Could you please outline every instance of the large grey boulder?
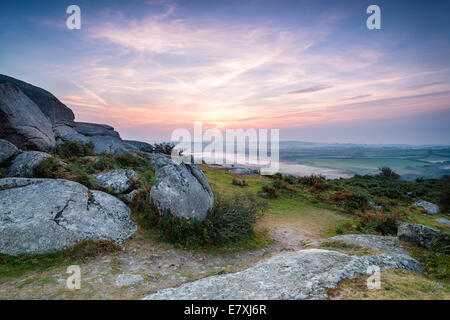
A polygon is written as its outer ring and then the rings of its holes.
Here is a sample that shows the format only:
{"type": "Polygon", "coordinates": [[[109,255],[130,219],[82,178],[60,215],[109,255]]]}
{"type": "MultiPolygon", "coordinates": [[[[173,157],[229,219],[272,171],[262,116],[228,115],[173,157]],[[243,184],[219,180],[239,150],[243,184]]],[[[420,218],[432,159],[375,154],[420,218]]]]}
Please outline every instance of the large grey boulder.
{"type": "Polygon", "coordinates": [[[8,141],[1,139],[0,140],[0,165],[7,160],[10,159],[18,153],[19,153],[19,149],[14,145],[8,141]]]}
{"type": "Polygon", "coordinates": [[[258,263],[254,266],[240,272],[222,275],[216,275],[185,284],[176,288],[163,289],[154,294],[146,296],[144,300],[201,299],[227,299],[231,300],[264,299],[276,300],[319,299],[327,299],[327,289],[336,287],[338,282],[344,279],[350,279],[367,274],[371,274],[370,266],[377,266],[381,268],[405,269],[413,272],[422,273],[423,269],[419,262],[407,255],[389,253],[367,256],[356,256],[334,251],[315,249],[309,249],[295,252],[283,252],[258,263]]]}
{"type": "Polygon", "coordinates": [[[412,205],[415,206],[420,207],[424,209],[425,209],[428,214],[435,214],[439,213],[439,206],[430,202],[422,200],[419,200],[412,205]]]}
{"type": "Polygon", "coordinates": [[[115,131],[113,127],[105,124],[83,123],[74,123],[73,128],[77,134],[70,133],[60,138],[64,141],[69,140],[74,140],[86,142],[89,141],[93,142],[94,146],[94,153],[100,154],[101,153],[112,153],[116,155],[121,155],[130,152],[140,151],[139,149],[123,141],[120,137],[119,133],[115,131]]]}
{"type": "Polygon", "coordinates": [[[50,120],[44,115],[36,104],[31,100],[16,86],[7,82],[6,84],[0,84],[0,138],[7,140],[22,149],[42,149],[52,147],[56,144],[50,120]]]}
{"type": "Polygon", "coordinates": [[[133,234],[138,229],[130,217],[130,209],[122,202],[113,196],[103,192],[88,190],[85,186],[71,181],[55,179],[0,178],[0,253],[12,255],[23,254],[37,254],[53,252],[65,249],[83,240],[92,239],[107,240],[119,243],[133,234]]]}
{"type": "Polygon", "coordinates": [[[402,222],[399,225],[397,235],[400,241],[411,242],[422,247],[429,248],[433,238],[439,235],[440,231],[420,224],[413,224],[402,222]]]}
{"type": "Polygon", "coordinates": [[[196,166],[192,164],[176,164],[171,160],[163,156],[158,156],[155,160],[155,173],[156,183],[152,188],[150,194],[151,201],[158,209],[161,215],[167,211],[176,216],[189,219],[194,218],[201,220],[205,218],[214,205],[214,197],[211,189],[202,171],[196,166]]]}
{"type": "Polygon", "coordinates": [[[133,183],[133,178],[137,176],[135,171],[131,170],[121,169],[113,170],[93,175],[96,178],[98,186],[106,189],[110,188],[114,194],[122,194],[130,188],[133,183]]]}
{"type": "Polygon", "coordinates": [[[16,177],[31,176],[35,167],[43,160],[51,156],[47,153],[36,151],[30,151],[28,152],[23,152],[16,156],[13,161],[10,167],[7,175],[10,177],[16,177]]]}
{"type": "Polygon", "coordinates": [[[0,84],[6,83],[10,83],[15,85],[21,89],[21,91],[37,105],[41,111],[49,120],[53,124],[62,121],[74,121],[74,115],[72,110],[59,101],[56,97],[49,92],[45,90],[22,81],[5,75],[0,75],[0,84]]]}

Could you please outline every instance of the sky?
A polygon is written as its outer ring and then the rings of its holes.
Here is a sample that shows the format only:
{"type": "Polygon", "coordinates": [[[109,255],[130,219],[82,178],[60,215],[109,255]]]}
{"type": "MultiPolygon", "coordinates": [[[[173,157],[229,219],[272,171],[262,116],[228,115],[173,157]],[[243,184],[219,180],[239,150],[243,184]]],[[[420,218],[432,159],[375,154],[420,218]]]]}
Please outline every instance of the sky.
{"type": "Polygon", "coordinates": [[[0,72],[49,90],[74,111],[77,121],[104,123],[114,126],[123,138],[150,141],[169,139],[173,130],[180,128],[192,130],[194,121],[203,121],[203,128],[226,129],[280,129],[280,139],[323,142],[434,144],[450,144],[450,23],[448,19],[450,1],[363,1],[322,0],[272,1],[242,0],[213,1],[116,0],[26,1],[0,2],[0,72]],[[81,10],[81,30],[69,30],[66,26],[67,6],[77,4],[81,10]],[[381,10],[381,30],[369,30],[366,26],[367,6],[377,4],[381,10]]]}

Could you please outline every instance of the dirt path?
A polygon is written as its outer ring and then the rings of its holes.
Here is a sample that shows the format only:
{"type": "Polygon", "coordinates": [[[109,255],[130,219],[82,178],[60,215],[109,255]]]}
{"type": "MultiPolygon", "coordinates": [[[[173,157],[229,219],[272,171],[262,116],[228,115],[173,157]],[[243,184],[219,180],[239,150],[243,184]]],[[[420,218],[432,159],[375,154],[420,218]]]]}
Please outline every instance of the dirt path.
{"type": "Polygon", "coordinates": [[[92,259],[81,265],[81,290],[69,290],[66,286],[66,280],[71,275],[66,273],[67,267],[55,267],[41,273],[29,273],[18,279],[12,279],[0,282],[0,299],[138,299],[143,296],[163,288],[179,286],[184,283],[222,272],[235,272],[246,268],[276,250],[276,245],[252,251],[242,252],[233,254],[217,255],[205,253],[193,253],[186,250],[178,249],[169,244],[149,240],[143,232],[139,231],[125,243],[123,250],[92,259]],[[141,275],[144,281],[133,286],[125,287],[118,287],[115,283],[119,274],[130,274],[141,275]]]}

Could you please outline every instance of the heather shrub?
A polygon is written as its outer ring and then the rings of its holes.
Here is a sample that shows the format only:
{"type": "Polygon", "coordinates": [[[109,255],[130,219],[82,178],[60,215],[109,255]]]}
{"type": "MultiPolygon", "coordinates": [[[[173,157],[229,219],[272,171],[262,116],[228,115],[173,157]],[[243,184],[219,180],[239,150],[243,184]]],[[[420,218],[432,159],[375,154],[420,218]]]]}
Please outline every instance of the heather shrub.
{"type": "Polygon", "coordinates": [[[365,213],[361,218],[358,227],[359,231],[363,233],[369,234],[392,235],[397,235],[397,224],[395,214],[391,215],[385,215],[380,212],[374,212],[376,213],[369,212],[371,213],[365,213]]]}
{"type": "Polygon", "coordinates": [[[279,193],[276,188],[272,187],[274,186],[264,185],[261,192],[259,192],[259,195],[264,198],[269,199],[276,199],[280,197],[279,193]]]}
{"type": "Polygon", "coordinates": [[[168,212],[164,212],[161,216],[158,212],[148,201],[148,192],[135,198],[131,206],[137,221],[146,228],[155,227],[161,231],[163,238],[170,242],[189,247],[196,247],[208,245],[219,246],[240,241],[253,236],[255,223],[262,213],[265,208],[264,204],[251,195],[237,196],[231,200],[225,200],[216,194],[214,207],[204,220],[180,218],[168,212]]]}
{"type": "Polygon", "coordinates": [[[38,165],[34,167],[33,172],[33,177],[38,178],[48,178],[53,179],[62,178],[64,170],[63,166],[61,164],[58,160],[53,157],[48,157],[44,159],[38,164],[38,165]]]}
{"type": "Polygon", "coordinates": [[[69,140],[70,141],[65,141],[57,145],[55,151],[60,157],[68,159],[68,158],[85,156],[93,153],[94,146],[95,145],[91,142],[84,143],[79,141],[69,140]]]}

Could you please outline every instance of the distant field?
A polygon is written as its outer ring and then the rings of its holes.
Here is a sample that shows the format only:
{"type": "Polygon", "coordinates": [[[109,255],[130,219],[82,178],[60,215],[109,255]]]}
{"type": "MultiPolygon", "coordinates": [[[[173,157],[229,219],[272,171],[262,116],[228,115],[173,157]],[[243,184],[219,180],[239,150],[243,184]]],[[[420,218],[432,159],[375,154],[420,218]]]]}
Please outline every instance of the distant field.
{"type": "Polygon", "coordinates": [[[297,162],[301,164],[308,164],[313,166],[329,168],[340,170],[349,171],[353,173],[366,174],[376,173],[379,167],[387,166],[400,173],[405,172],[407,166],[413,167],[425,165],[421,161],[397,159],[377,158],[368,159],[366,158],[354,158],[348,159],[330,158],[312,159],[298,160],[297,162]]]}
{"type": "Polygon", "coordinates": [[[325,147],[311,148],[289,150],[288,147],[281,151],[280,156],[281,160],[289,164],[289,172],[300,175],[307,175],[312,172],[316,174],[319,173],[333,177],[345,177],[349,175],[360,174],[374,174],[378,172],[378,168],[383,167],[389,167],[401,175],[405,179],[414,179],[422,176],[426,178],[435,178],[440,177],[445,174],[450,174],[450,152],[449,148],[408,149],[402,148],[370,147],[371,148],[357,147],[346,147],[329,146],[325,147]]]}

